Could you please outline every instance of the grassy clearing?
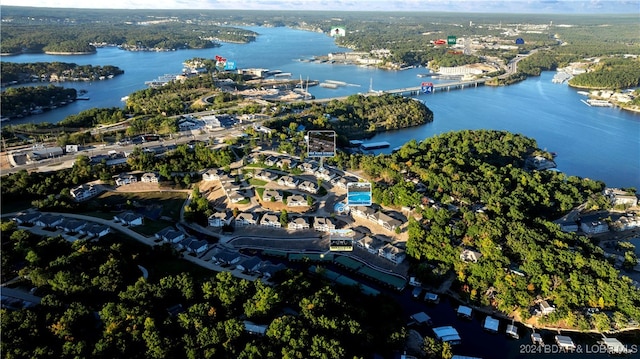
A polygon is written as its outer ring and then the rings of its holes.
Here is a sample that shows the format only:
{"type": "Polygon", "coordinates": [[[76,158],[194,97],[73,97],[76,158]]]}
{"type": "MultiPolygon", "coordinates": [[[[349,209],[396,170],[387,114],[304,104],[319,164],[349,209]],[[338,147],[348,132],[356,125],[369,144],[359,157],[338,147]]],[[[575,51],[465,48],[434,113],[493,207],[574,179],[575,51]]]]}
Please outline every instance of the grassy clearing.
{"type": "Polygon", "coordinates": [[[136,232],[148,236],[152,236],[161,230],[165,228],[174,224],[170,222],[162,220],[153,220],[146,218],[143,221],[143,225],[139,226],[131,227],[129,228],[136,232]]]}
{"type": "Polygon", "coordinates": [[[187,197],[187,193],[183,192],[173,192],[154,191],[150,192],[121,193],[113,192],[108,192],[94,199],[100,207],[141,210],[143,212],[146,210],[159,212],[160,216],[169,218],[174,221],[179,221],[179,217],[182,206],[187,197]]]}
{"type": "Polygon", "coordinates": [[[268,182],[266,181],[253,178],[252,177],[249,181],[249,184],[256,186],[263,186],[267,184],[268,182]]]}

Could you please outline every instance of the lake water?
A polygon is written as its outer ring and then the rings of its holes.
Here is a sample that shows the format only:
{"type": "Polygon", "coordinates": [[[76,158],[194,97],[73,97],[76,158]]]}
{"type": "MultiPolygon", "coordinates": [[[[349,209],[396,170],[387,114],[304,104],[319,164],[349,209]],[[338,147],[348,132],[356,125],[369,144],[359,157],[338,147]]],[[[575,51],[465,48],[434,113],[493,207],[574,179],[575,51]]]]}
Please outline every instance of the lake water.
{"type": "MultiPolygon", "coordinates": [[[[486,129],[507,130],[535,138],[541,148],[557,153],[557,169],[568,174],[602,180],[609,186],[640,188],[640,115],[614,108],[589,107],[579,101],[583,97],[566,85],[551,83],[553,72],[546,72],[542,75],[511,86],[497,88],[485,86],[419,96],[434,113],[434,122],[419,127],[378,134],[371,140],[391,142],[389,151],[410,139],[420,140],[449,131],[464,129],[486,129]]],[[[58,122],[67,116],[89,108],[122,106],[121,98],[145,87],[144,82],[165,74],[181,73],[183,61],[195,57],[212,58],[219,55],[235,61],[239,68],[259,67],[291,73],[293,78],[345,81],[348,85],[332,89],[311,86],[310,92],[318,98],[341,96],[368,91],[371,84],[374,90],[385,90],[419,85],[423,80],[415,75],[426,72],[423,67],[401,71],[387,71],[364,67],[298,61],[312,57],[345,50],[335,45],[330,37],[323,34],[283,28],[246,27],[259,33],[258,41],[248,44],[223,44],[219,48],[199,50],[183,50],[167,52],[129,52],[114,48],[102,48],[94,55],[60,56],[37,54],[3,57],[2,61],[19,62],[58,61],[97,65],[115,65],[124,70],[125,74],[110,80],[87,83],[68,83],[63,85],[88,90],[89,101],[80,101],[56,110],[10,123],[43,122],[58,122]]]]}
{"type": "MultiPolygon", "coordinates": [[[[419,96],[434,113],[434,122],[418,127],[376,135],[371,141],[388,141],[393,149],[411,139],[420,140],[449,131],[465,129],[486,129],[507,130],[535,138],[540,147],[557,153],[558,169],[568,174],[603,180],[610,186],[635,187],[640,189],[640,116],[613,108],[588,107],[579,101],[581,96],[568,86],[550,83],[553,73],[547,72],[541,76],[507,87],[478,87],[419,96]]],[[[402,71],[388,71],[352,66],[303,62],[298,60],[334,52],[345,51],[334,44],[332,39],[322,34],[282,28],[247,27],[261,34],[255,42],[248,44],[223,44],[220,48],[201,50],[185,50],[169,52],[128,52],[113,48],[101,48],[96,54],[79,56],[23,55],[1,58],[7,62],[19,62],[58,61],[97,65],[115,65],[124,70],[125,74],[110,80],[88,83],[69,83],[63,85],[88,91],[89,101],[77,101],[73,105],[11,123],[44,122],[58,122],[67,116],[89,108],[122,106],[121,98],[145,87],[144,82],[169,73],[176,74],[182,70],[182,62],[193,57],[211,58],[220,55],[236,62],[239,68],[260,67],[292,73],[292,77],[324,81],[335,80],[347,82],[348,86],[331,89],[312,87],[309,91],[318,98],[341,96],[368,91],[371,84],[375,90],[385,90],[419,85],[423,80],[416,75],[425,72],[424,67],[402,71]]],[[[436,325],[454,325],[459,329],[464,343],[453,352],[487,358],[519,357],[530,358],[542,356],[520,353],[521,345],[529,342],[528,334],[521,330],[522,339],[518,341],[507,340],[504,334],[491,335],[481,330],[481,317],[466,323],[455,318],[454,305],[445,300],[437,307],[430,308],[411,300],[409,292],[404,292],[400,300],[408,314],[424,310],[433,317],[436,325]]],[[[551,354],[547,358],[559,358],[564,356],[551,354]]]]}

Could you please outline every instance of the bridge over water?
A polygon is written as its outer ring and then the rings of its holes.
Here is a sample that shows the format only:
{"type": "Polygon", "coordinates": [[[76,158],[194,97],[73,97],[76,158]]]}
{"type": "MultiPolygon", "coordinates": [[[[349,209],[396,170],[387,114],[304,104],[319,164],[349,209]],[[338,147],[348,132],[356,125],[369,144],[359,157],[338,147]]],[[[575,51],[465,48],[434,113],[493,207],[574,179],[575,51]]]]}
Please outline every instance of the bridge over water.
{"type": "MultiPolygon", "coordinates": [[[[489,79],[483,78],[484,79],[479,79],[467,81],[458,81],[436,84],[433,85],[433,93],[448,91],[456,89],[462,89],[472,87],[477,87],[478,85],[482,85],[489,79]]],[[[413,87],[409,87],[382,91],[372,91],[362,94],[366,96],[388,94],[396,94],[404,96],[414,96],[422,93],[422,86],[417,86],[413,87]]],[[[334,100],[344,100],[349,96],[342,96],[340,97],[306,100],[303,102],[316,103],[325,103],[334,100]]]]}

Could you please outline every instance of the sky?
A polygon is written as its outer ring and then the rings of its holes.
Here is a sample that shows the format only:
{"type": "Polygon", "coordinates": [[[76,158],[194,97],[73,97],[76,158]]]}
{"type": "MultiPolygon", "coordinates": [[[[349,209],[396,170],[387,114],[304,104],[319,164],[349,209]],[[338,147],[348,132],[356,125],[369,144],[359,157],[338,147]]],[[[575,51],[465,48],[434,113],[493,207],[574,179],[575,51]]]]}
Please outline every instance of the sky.
{"type": "Polygon", "coordinates": [[[606,13],[615,13],[638,14],[640,20],[640,0],[199,0],[195,1],[191,0],[107,0],[90,1],[84,0],[3,0],[1,5],[68,8],[148,9],[192,9],[267,10],[325,10],[348,11],[430,11],[501,13],[591,14],[606,13]]]}

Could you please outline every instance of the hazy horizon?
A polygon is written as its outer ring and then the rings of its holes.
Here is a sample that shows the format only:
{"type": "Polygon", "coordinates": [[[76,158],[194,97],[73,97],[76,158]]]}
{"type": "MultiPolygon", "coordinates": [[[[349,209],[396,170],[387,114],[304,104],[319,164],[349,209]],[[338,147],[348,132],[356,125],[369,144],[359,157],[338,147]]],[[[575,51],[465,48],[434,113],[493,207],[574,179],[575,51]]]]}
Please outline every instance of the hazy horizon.
{"type": "Polygon", "coordinates": [[[282,10],[331,11],[391,11],[436,12],[490,13],[571,14],[640,14],[640,0],[518,0],[514,1],[502,0],[372,0],[367,1],[359,0],[237,0],[233,1],[223,0],[205,0],[198,2],[196,7],[192,1],[180,0],[112,0],[107,3],[103,2],[88,2],[84,0],[4,0],[2,6],[20,6],[46,8],[112,9],[153,9],[230,10],[282,10]]]}

